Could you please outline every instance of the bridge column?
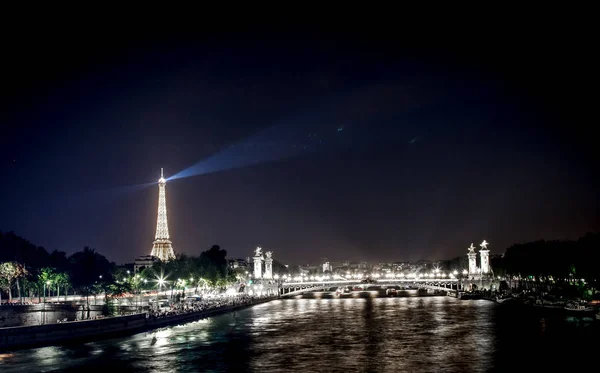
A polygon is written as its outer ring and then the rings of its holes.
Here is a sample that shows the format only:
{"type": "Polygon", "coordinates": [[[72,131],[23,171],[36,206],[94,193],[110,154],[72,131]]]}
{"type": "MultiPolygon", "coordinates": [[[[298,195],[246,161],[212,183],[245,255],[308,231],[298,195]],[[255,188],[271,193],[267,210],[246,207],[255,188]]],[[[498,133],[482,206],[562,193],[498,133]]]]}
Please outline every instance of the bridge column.
{"type": "Polygon", "coordinates": [[[257,280],[258,279],[262,278],[262,266],[263,258],[262,254],[254,257],[254,276],[257,280]]]}

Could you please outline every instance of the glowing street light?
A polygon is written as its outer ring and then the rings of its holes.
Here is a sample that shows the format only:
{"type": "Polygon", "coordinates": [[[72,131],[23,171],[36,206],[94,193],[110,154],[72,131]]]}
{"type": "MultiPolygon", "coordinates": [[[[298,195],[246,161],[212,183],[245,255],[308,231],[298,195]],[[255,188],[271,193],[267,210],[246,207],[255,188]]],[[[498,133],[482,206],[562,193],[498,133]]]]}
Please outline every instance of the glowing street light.
{"type": "Polygon", "coordinates": [[[159,294],[162,287],[165,283],[166,282],[164,278],[163,277],[159,277],[157,281],[157,285],[158,289],[156,298],[157,304],[157,308],[158,306],[158,304],[159,294]]]}
{"type": "Polygon", "coordinates": [[[51,285],[51,281],[49,280],[44,283],[44,303],[46,303],[46,286],[50,287],[49,286],[51,285]]]}
{"type": "Polygon", "coordinates": [[[45,312],[46,294],[46,288],[47,284],[49,287],[51,283],[51,281],[49,280],[44,283],[44,296],[43,311],[43,323],[45,324],[46,313],[45,312]]]}

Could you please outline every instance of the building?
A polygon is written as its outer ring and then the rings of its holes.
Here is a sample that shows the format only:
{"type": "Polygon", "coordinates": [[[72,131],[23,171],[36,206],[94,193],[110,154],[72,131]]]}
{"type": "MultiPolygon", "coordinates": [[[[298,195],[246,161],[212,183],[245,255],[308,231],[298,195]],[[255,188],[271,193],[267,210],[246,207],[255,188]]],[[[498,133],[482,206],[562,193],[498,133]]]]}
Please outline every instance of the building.
{"type": "Polygon", "coordinates": [[[229,268],[233,269],[242,268],[248,268],[248,261],[245,259],[228,259],[228,264],[229,268]]]}
{"type": "Polygon", "coordinates": [[[154,263],[158,261],[158,258],[155,257],[151,255],[146,255],[138,257],[134,262],[133,267],[135,273],[136,273],[143,270],[143,269],[147,267],[151,267],[154,263]]]}

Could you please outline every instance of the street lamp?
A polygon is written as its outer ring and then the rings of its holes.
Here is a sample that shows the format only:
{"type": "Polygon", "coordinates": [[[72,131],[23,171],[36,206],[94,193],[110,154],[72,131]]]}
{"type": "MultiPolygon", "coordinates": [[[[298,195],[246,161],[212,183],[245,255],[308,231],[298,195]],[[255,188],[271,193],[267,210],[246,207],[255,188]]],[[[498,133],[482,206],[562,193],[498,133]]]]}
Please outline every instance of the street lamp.
{"type": "Polygon", "coordinates": [[[52,282],[48,280],[48,282],[47,280],[44,284],[44,303],[46,303],[46,285],[48,285],[48,287],[49,287],[51,283],[52,282]]]}
{"type": "Polygon", "coordinates": [[[45,312],[46,296],[46,286],[51,284],[51,280],[50,282],[49,280],[44,283],[44,288],[43,290],[44,294],[43,311],[42,310],[43,315],[42,319],[42,323],[45,324],[46,316],[45,312]]]}
{"type": "Polygon", "coordinates": [[[164,278],[159,278],[157,283],[158,287],[157,295],[156,299],[157,305],[157,310],[158,308],[159,294],[162,287],[165,282],[164,278]]]}

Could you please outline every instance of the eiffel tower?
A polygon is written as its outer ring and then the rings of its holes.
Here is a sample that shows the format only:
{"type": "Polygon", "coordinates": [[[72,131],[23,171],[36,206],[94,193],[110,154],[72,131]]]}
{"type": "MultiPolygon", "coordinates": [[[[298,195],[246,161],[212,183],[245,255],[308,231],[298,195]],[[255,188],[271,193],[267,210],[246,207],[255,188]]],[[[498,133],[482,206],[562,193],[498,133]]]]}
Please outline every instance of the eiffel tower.
{"type": "Polygon", "coordinates": [[[151,253],[151,255],[163,261],[167,261],[175,259],[175,255],[169,235],[167,219],[166,198],[166,181],[163,176],[163,170],[161,167],[161,177],[158,182],[159,189],[158,213],[156,234],[151,253]]]}

